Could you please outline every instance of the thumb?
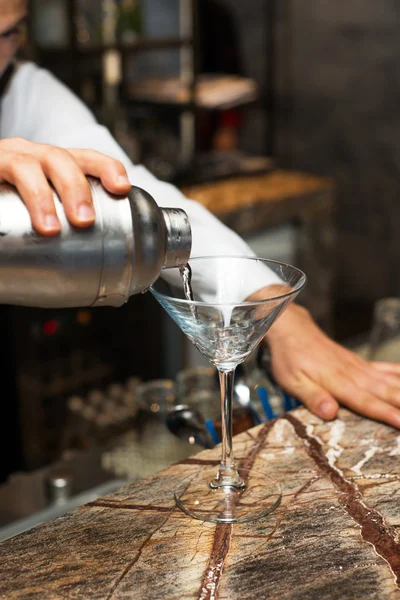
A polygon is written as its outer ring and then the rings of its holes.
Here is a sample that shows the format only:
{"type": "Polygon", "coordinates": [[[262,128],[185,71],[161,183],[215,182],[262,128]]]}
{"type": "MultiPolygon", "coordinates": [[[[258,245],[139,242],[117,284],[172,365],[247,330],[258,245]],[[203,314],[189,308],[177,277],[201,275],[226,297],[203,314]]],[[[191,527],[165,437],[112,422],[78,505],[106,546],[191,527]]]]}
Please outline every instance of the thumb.
{"type": "Polygon", "coordinates": [[[325,390],[310,380],[305,380],[296,390],[294,395],[315,415],[325,420],[333,420],[337,415],[339,405],[337,401],[325,390]]]}

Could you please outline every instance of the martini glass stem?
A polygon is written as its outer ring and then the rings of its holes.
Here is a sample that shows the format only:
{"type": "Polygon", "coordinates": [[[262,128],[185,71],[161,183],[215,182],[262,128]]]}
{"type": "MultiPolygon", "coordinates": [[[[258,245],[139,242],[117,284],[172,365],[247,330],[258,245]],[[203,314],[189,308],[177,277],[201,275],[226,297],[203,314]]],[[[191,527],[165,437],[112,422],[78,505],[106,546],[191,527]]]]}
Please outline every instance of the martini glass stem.
{"type": "Polygon", "coordinates": [[[233,454],[232,441],[233,396],[235,369],[229,370],[218,369],[221,394],[222,435],[222,444],[221,461],[219,469],[215,479],[210,482],[210,487],[214,489],[224,487],[231,487],[243,489],[247,486],[240,476],[236,468],[233,454]]]}

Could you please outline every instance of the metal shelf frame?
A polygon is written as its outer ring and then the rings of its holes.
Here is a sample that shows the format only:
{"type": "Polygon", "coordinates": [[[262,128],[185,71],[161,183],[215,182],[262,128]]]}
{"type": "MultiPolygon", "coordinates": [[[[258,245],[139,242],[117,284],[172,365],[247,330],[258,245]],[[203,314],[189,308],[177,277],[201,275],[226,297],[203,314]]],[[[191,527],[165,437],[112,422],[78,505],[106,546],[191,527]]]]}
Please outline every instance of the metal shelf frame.
{"type": "MultiPolygon", "coordinates": [[[[180,77],[187,84],[190,91],[189,101],[178,104],[130,99],[122,87],[111,95],[116,98],[121,91],[123,103],[128,106],[133,104],[154,107],[155,110],[168,108],[177,111],[180,115],[181,162],[189,172],[194,163],[197,145],[196,140],[197,120],[199,108],[196,104],[195,96],[200,60],[198,18],[199,0],[179,0],[180,20],[179,37],[151,38],[143,38],[128,44],[115,42],[85,47],[81,46],[77,40],[78,5],[77,0],[65,0],[68,23],[68,46],[63,48],[32,45],[33,58],[45,64],[63,57],[67,70],[69,83],[76,93],[80,94],[81,80],[80,69],[76,67],[84,57],[103,58],[109,52],[116,52],[120,54],[123,73],[126,59],[132,54],[160,50],[180,49],[180,77]]],[[[262,19],[265,24],[266,85],[258,100],[245,104],[263,106],[268,117],[265,144],[265,154],[273,158],[275,149],[275,135],[276,97],[275,88],[276,42],[277,0],[264,0],[262,19]]],[[[29,20],[33,23],[33,14],[29,20]]]]}

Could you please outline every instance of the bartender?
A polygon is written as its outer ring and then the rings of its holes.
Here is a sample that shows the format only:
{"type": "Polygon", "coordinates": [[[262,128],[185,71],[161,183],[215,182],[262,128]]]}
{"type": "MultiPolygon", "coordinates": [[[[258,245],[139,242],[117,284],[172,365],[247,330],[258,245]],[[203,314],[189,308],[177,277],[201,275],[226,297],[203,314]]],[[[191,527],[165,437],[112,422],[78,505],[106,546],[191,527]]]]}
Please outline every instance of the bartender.
{"type": "MultiPolygon", "coordinates": [[[[15,61],[28,11],[27,0],[0,0],[0,68],[2,95],[0,110],[0,180],[14,184],[28,207],[35,230],[44,235],[56,235],[60,230],[49,184],[51,182],[61,197],[68,218],[76,227],[87,227],[93,223],[95,214],[85,174],[98,177],[109,191],[118,194],[127,193],[131,183],[146,189],[161,206],[179,207],[186,211],[191,222],[193,237],[193,255],[218,254],[253,255],[247,244],[200,205],[185,198],[175,187],[157,180],[143,166],[133,165],[106,129],[97,123],[93,115],[75,95],[48,72],[30,62],[20,63],[15,61]]],[[[300,400],[314,413],[324,419],[334,419],[341,404],[362,414],[400,428],[400,364],[368,362],[334,342],[321,331],[304,308],[293,303],[265,336],[272,354],[272,370],[276,380],[287,392],[300,400]]],[[[254,291],[269,282],[254,280],[254,291]]]]}

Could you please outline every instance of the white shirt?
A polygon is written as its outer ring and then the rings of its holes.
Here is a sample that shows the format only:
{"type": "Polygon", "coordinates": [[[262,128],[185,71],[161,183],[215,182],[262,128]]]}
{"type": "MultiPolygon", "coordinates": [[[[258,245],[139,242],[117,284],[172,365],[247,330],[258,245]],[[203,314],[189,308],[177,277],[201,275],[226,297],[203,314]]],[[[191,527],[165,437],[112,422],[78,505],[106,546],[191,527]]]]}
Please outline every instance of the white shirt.
{"type": "MultiPolygon", "coordinates": [[[[254,256],[252,250],[238,235],[228,228],[197,202],[186,199],[177,188],[156,178],[142,165],[134,165],[112,137],[106,128],[97,123],[94,116],[79,98],[49,72],[30,62],[18,64],[15,73],[2,99],[0,118],[0,138],[5,138],[17,136],[34,142],[45,143],[67,148],[84,148],[96,150],[120,160],[125,165],[131,183],[144,189],[150,193],[160,207],[176,207],[184,209],[188,215],[192,230],[192,256],[229,255],[254,256]]],[[[239,289],[227,289],[225,299],[219,297],[219,301],[240,301],[253,292],[268,284],[281,281],[271,270],[254,264],[246,273],[245,281],[240,284],[239,289]]],[[[207,283],[207,273],[196,274],[202,286],[202,299],[211,300],[214,292],[207,283]]]]}

